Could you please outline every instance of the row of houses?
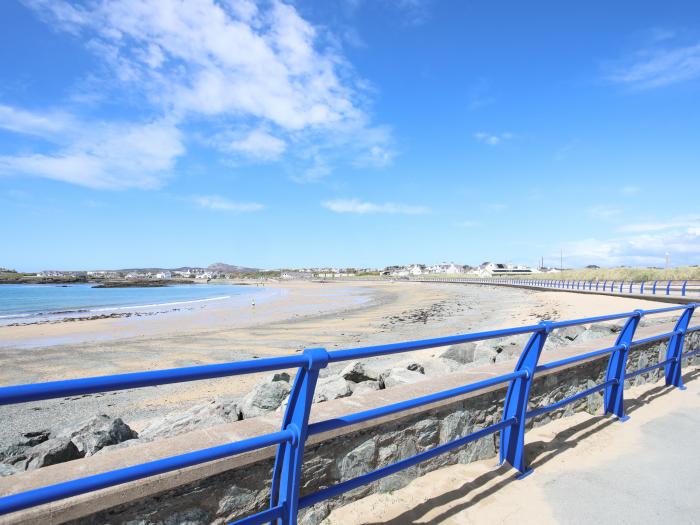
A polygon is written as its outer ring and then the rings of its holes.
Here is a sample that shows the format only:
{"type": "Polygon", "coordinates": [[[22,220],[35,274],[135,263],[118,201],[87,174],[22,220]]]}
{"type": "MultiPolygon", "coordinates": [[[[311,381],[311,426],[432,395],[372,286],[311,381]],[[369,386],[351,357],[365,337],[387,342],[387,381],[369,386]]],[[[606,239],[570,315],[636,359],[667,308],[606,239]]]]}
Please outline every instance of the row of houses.
{"type": "Polygon", "coordinates": [[[480,266],[474,267],[452,263],[443,263],[434,265],[414,264],[403,266],[391,266],[384,269],[381,274],[385,276],[400,277],[404,277],[426,275],[456,275],[473,276],[483,278],[487,277],[529,275],[541,273],[549,273],[560,272],[556,269],[544,268],[537,268],[524,265],[518,265],[502,263],[484,262],[480,266]]]}
{"type": "Polygon", "coordinates": [[[37,272],[37,276],[42,277],[84,277],[89,273],[84,271],[69,271],[47,270],[37,272]]]}
{"type": "Polygon", "coordinates": [[[544,273],[557,273],[561,270],[552,268],[540,267],[532,267],[524,265],[520,265],[486,262],[471,270],[470,274],[480,277],[491,277],[506,276],[510,277],[525,276],[544,273]]]}
{"type": "Polygon", "coordinates": [[[401,277],[425,275],[440,275],[438,274],[448,275],[465,274],[472,267],[451,263],[441,263],[433,265],[414,264],[403,266],[391,266],[384,269],[380,274],[387,276],[401,277]]]}

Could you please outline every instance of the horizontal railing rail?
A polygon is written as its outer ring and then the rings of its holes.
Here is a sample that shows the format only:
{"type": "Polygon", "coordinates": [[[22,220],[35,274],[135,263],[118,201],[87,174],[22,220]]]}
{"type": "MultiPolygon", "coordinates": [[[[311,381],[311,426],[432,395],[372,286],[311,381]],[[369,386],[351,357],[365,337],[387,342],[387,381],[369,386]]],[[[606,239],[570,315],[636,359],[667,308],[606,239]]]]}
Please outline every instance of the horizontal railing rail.
{"type": "Polygon", "coordinates": [[[688,332],[700,330],[700,326],[688,327],[697,304],[679,306],[614,314],[430,339],[331,351],[320,348],[311,348],[298,355],[163,370],[0,387],[0,406],[77,395],[297,368],[296,375],[279,431],[231,443],[204,449],[10,495],[0,498],[0,514],[5,514],[207,462],[272,446],[277,447],[269,508],[235,522],[239,525],[268,523],[295,524],[300,509],[372,482],[491,434],[500,433],[500,461],[507,463],[524,475],[529,472],[524,452],[525,425],[528,420],[603,390],[605,412],[624,421],[624,379],[663,367],[666,383],[682,389],[681,358],[700,354],[700,350],[683,353],[684,338],[688,332]],[[530,334],[513,372],[428,395],[336,418],[308,423],[319,371],[330,363],[479,341],[523,334],[530,334]],[[501,421],[392,464],[301,497],[299,491],[305,444],[309,436],[331,431],[507,384],[501,421]],[[576,363],[601,357],[609,354],[605,380],[599,384],[549,405],[528,409],[530,391],[536,375],[576,363]],[[543,364],[539,361],[545,342],[552,331],[564,328],[625,319],[625,323],[613,346],[543,364]],[[666,355],[659,363],[629,372],[625,371],[629,352],[640,345],[668,339],[666,355]],[[635,332],[643,316],[679,311],[679,317],[672,332],[634,340],[635,332]]]}
{"type": "Polygon", "coordinates": [[[695,297],[700,297],[700,280],[669,280],[665,279],[649,280],[604,280],[600,279],[586,280],[560,279],[549,277],[538,277],[534,274],[528,274],[528,278],[511,276],[477,277],[443,276],[439,274],[418,274],[405,276],[377,276],[339,277],[331,280],[338,281],[403,281],[459,283],[466,283],[492,285],[506,285],[590,292],[604,292],[610,294],[695,297]]]}
{"type": "MultiPolygon", "coordinates": [[[[650,280],[646,281],[632,280],[580,280],[530,277],[526,278],[500,277],[477,278],[473,277],[444,277],[437,275],[417,275],[405,277],[409,281],[467,283],[493,285],[503,285],[589,292],[602,292],[610,294],[693,297],[700,297],[700,280],[650,280]]],[[[383,277],[371,280],[394,280],[397,278],[383,277]]],[[[353,278],[356,280],[365,278],[353,278]]]]}

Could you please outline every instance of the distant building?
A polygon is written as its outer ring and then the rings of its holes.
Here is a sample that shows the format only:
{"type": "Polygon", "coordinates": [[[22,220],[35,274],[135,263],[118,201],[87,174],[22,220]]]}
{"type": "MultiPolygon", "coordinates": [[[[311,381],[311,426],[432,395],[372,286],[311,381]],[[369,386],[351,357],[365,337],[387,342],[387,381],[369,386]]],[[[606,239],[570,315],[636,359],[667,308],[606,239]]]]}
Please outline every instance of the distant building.
{"type": "Polygon", "coordinates": [[[528,266],[489,262],[485,262],[477,268],[469,273],[479,277],[512,276],[524,276],[540,273],[540,270],[528,266]]]}
{"type": "Polygon", "coordinates": [[[427,267],[426,272],[432,274],[460,274],[465,273],[465,267],[461,265],[457,265],[454,263],[444,263],[434,265],[427,267]]]}
{"type": "Polygon", "coordinates": [[[289,280],[296,279],[309,279],[310,277],[309,273],[298,271],[286,270],[288,271],[282,271],[280,275],[281,279],[289,280]]]}
{"type": "Polygon", "coordinates": [[[165,270],[155,274],[155,278],[160,279],[171,279],[172,275],[171,271],[167,270],[165,270]]]}
{"type": "Polygon", "coordinates": [[[87,272],[83,271],[63,271],[49,270],[40,271],[37,275],[40,277],[83,277],[87,275],[87,272]]]}

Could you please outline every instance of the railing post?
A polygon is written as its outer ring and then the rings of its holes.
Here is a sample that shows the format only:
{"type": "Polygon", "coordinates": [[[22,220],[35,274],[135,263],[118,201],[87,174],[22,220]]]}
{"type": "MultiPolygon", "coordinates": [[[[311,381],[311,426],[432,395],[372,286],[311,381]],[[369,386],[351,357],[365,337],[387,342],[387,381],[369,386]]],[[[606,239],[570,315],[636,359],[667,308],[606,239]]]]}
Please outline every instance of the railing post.
{"type": "Polygon", "coordinates": [[[681,291],[681,295],[684,296],[686,295],[686,289],[688,281],[684,281],[681,291]]]}
{"type": "Polygon", "coordinates": [[[656,293],[656,292],[658,281],[654,281],[653,287],[652,290],[652,294],[655,295],[656,293]]]}
{"type": "Polygon", "coordinates": [[[685,335],[691,318],[694,312],[696,304],[689,304],[677,322],[674,329],[675,333],[669,341],[666,356],[667,360],[672,359],[672,362],[666,364],[664,368],[665,372],[665,383],[679,388],[685,390],[682,380],[681,374],[682,362],[682,354],[685,335]]]}
{"type": "Polygon", "coordinates": [[[627,293],[632,294],[633,292],[633,287],[634,281],[631,281],[629,287],[629,292],[627,293]]]}
{"type": "Polygon", "coordinates": [[[630,418],[624,414],[624,385],[627,361],[630,348],[637,327],[643,314],[643,310],[636,310],[633,316],[629,318],[619,335],[615,345],[621,345],[624,347],[617,350],[610,355],[606,375],[606,381],[614,381],[614,383],[606,386],[604,394],[604,405],[606,414],[610,413],[614,414],[623,422],[630,418]]]}
{"type": "Polygon", "coordinates": [[[596,291],[600,290],[599,289],[599,281],[596,281],[596,291]]]}
{"type": "Polygon", "coordinates": [[[640,295],[643,295],[644,293],[644,288],[646,281],[642,281],[640,288],[640,295]]]}
{"type": "Polygon", "coordinates": [[[515,368],[516,372],[525,371],[526,375],[513,380],[510,385],[506,395],[503,413],[503,420],[516,418],[516,422],[502,430],[500,436],[500,463],[506,462],[519,471],[521,476],[527,475],[532,470],[527,468],[524,451],[524,437],[529,396],[536,367],[546,339],[552,329],[550,322],[541,322],[539,330],[533,333],[520,356],[515,368]]]}
{"type": "Polygon", "coordinates": [[[294,431],[295,439],[291,442],[279,444],[274,466],[271,490],[271,507],[282,504],[284,508],[282,516],[276,525],[297,525],[297,519],[300,482],[305,443],[308,432],[308,420],[320,369],[327,366],[329,358],[327,351],[322,348],[314,348],[303,351],[309,363],[299,368],[289,398],[282,425],[282,429],[288,429],[294,431]]]}
{"type": "Polygon", "coordinates": [[[622,293],[623,292],[623,288],[625,280],[621,281],[619,289],[619,293],[622,293]]]}
{"type": "Polygon", "coordinates": [[[606,291],[607,281],[608,280],[604,281],[603,291],[606,291]]]}
{"type": "Polygon", "coordinates": [[[615,281],[613,280],[611,284],[610,291],[611,293],[614,292],[615,285],[615,281]]]}
{"type": "Polygon", "coordinates": [[[666,295],[670,295],[670,290],[672,281],[670,280],[669,279],[666,289],[666,295]]]}

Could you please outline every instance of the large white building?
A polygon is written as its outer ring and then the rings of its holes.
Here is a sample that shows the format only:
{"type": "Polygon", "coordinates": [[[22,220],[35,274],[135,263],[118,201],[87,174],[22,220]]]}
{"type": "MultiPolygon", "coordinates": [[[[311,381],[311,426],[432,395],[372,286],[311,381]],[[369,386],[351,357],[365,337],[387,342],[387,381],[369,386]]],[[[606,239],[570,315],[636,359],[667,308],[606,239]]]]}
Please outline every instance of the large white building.
{"type": "Polygon", "coordinates": [[[511,277],[516,276],[526,276],[538,273],[541,273],[539,269],[523,265],[518,265],[499,263],[485,262],[469,273],[484,278],[490,277],[505,276],[511,277]]]}

